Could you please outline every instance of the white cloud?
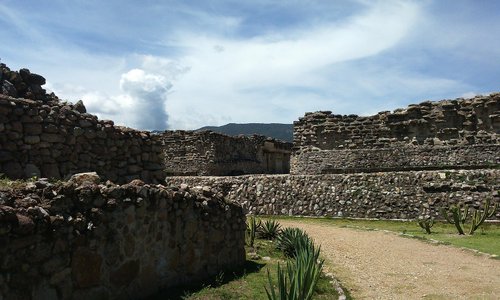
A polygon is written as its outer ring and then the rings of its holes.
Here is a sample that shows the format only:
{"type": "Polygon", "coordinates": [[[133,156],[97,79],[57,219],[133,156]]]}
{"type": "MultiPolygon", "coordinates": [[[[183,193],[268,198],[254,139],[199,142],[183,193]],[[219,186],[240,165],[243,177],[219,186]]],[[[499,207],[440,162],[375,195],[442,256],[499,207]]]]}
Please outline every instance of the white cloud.
{"type": "MultiPolygon", "coordinates": [[[[248,19],[244,8],[220,12],[216,8],[204,10],[179,2],[168,5],[168,11],[176,21],[168,24],[169,18],[150,27],[142,23],[114,23],[121,18],[99,11],[89,19],[83,18],[71,26],[70,34],[84,32],[75,43],[65,43],[72,38],[58,39],[58,33],[32,21],[38,14],[27,15],[0,5],[0,16],[5,16],[14,29],[0,33],[0,38],[7,41],[10,32],[19,32],[19,37],[11,41],[13,46],[2,49],[2,56],[14,57],[32,70],[45,76],[51,89],[62,98],[74,101],[82,98],[89,112],[119,124],[142,129],[164,129],[166,125],[174,129],[192,129],[207,125],[220,125],[230,122],[291,122],[307,111],[332,110],[338,113],[367,114],[398,107],[429,97],[435,100],[457,96],[479,88],[443,72],[425,69],[435,51],[471,56],[469,48],[489,48],[477,43],[462,47],[470,38],[473,27],[461,26],[467,29],[465,35],[429,12],[432,1],[371,1],[360,0],[350,2],[346,13],[333,11],[333,18],[323,16],[316,19],[293,20],[293,25],[277,22],[266,31],[265,25],[247,33],[248,19]],[[92,45],[102,41],[98,52],[84,48],[86,34],[99,34],[92,45]],[[136,41],[127,48],[114,43],[115,39],[99,40],[107,35],[115,37],[117,42],[136,41]],[[112,24],[102,32],[102,19],[112,24]],[[103,51],[106,47],[118,49],[117,53],[103,51]],[[24,39],[24,44],[14,43],[24,39]]],[[[252,2],[258,9],[278,11],[276,2],[252,2]]],[[[302,1],[286,2],[293,7],[294,14],[300,15],[302,1]]],[[[61,26],[74,16],[66,15],[64,19],[51,22],[52,26],[61,26]]],[[[152,7],[145,7],[139,14],[162,14],[152,7]]],[[[497,46],[494,51],[478,51],[478,56],[497,51],[497,46]]],[[[488,39],[490,32],[481,32],[481,38],[488,39]]],[[[86,9],[92,9],[102,4],[96,3],[86,9]]],[[[316,2],[309,5],[325,5],[316,2]]]]}
{"type": "MultiPolygon", "coordinates": [[[[184,33],[177,37],[180,46],[189,49],[186,56],[182,58],[182,63],[190,68],[189,72],[183,74],[175,84],[168,105],[169,113],[173,116],[181,116],[186,113],[186,103],[195,114],[219,116],[223,119],[231,118],[240,122],[290,122],[302,115],[305,107],[315,102],[314,107],[329,107],[331,98],[319,98],[311,99],[311,92],[297,93],[297,89],[315,89],[321,91],[330,91],[330,82],[319,74],[323,68],[334,68],[334,64],[373,56],[396,45],[414,25],[419,14],[419,7],[409,2],[379,2],[362,13],[349,19],[343,24],[321,24],[311,27],[279,34],[273,33],[248,39],[235,39],[184,33]],[[287,98],[295,103],[287,104],[287,98]]],[[[207,119],[198,118],[189,124],[182,124],[190,128],[196,128],[207,124],[207,119]]],[[[172,117],[171,126],[177,128],[179,124],[174,123],[178,118],[172,117]]]]}

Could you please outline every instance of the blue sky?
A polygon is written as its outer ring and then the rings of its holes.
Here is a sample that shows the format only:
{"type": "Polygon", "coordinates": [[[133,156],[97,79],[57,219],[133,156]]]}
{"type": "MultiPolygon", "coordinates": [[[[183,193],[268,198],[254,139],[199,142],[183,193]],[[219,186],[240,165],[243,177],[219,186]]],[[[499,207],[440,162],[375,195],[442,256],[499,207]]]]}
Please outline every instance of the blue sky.
{"type": "Polygon", "coordinates": [[[61,98],[73,102],[82,99],[90,112],[119,124],[142,129],[193,129],[203,126],[229,123],[266,122],[292,123],[308,111],[330,110],[336,113],[367,115],[424,101],[468,97],[500,90],[500,0],[467,1],[463,0],[381,1],[356,0],[334,1],[314,0],[265,1],[207,0],[201,1],[49,0],[1,0],[0,5],[0,59],[12,69],[27,68],[46,77],[47,87],[61,98]]]}

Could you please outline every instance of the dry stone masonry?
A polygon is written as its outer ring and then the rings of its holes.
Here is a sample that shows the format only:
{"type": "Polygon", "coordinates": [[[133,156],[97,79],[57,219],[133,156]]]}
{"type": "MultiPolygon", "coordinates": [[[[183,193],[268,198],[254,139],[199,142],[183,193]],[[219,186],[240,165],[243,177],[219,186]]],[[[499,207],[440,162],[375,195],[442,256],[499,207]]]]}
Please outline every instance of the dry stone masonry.
{"type": "Polygon", "coordinates": [[[310,174],[404,170],[417,170],[455,168],[481,168],[498,166],[500,162],[500,93],[484,96],[480,96],[470,99],[447,100],[436,102],[425,102],[391,112],[382,112],[374,116],[364,117],[335,115],[328,111],[307,113],[294,124],[294,151],[292,157],[291,174],[310,174]]]}
{"type": "MultiPolygon", "coordinates": [[[[14,188],[0,184],[0,299],[117,299],[146,297],[161,288],[205,278],[226,268],[240,266],[245,260],[244,245],[245,213],[257,214],[400,219],[411,219],[423,214],[437,217],[439,208],[460,202],[479,207],[484,199],[489,198],[495,203],[500,202],[500,94],[434,102],[424,102],[407,108],[366,117],[335,115],[326,111],[307,114],[294,124],[294,145],[263,137],[231,137],[211,132],[169,131],[158,134],[121,127],[87,113],[83,102],[67,103],[43,90],[44,78],[25,69],[15,72],[0,63],[0,172],[10,178],[67,178],[76,173],[92,171],[97,173],[74,175],[69,182],[54,184],[42,179],[23,183],[14,188]],[[253,174],[261,175],[215,177],[213,176],[253,174]]],[[[494,217],[500,221],[500,211],[494,217]]]]}
{"type": "Polygon", "coordinates": [[[191,189],[187,187],[180,189],[168,189],[161,185],[148,185],[138,179],[124,185],[115,185],[109,182],[101,184],[97,175],[83,174],[66,183],[53,184],[42,180],[25,184],[17,188],[0,187],[0,299],[138,299],[154,294],[158,289],[206,278],[226,269],[231,269],[242,265],[245,261],[244,242],[245,219],[241,207],[227,202],[208,191],[191,189]]]}
{"type": "MultiPolygon", "coordinates": [[[[490,198],[499,203],[500,173],[496,170],[443,170],[441,171],[422,171],[311,175],[250,175],[234,177],[177,177],[167,178],[167,183],[176,186],[183,184],[211,188],[212,193],[221,193],[231,200],[241,204],[246,213],[261,215],[283,215],[397,219],[414,219],[423,213],[439,218],[439,209],[458,202],[463,202],[478,208],[485,198],[490,198]]],[[[500,214],[498,210],[494,219],[500,220],[500,214]]]]}
{"type": "Polygon", "coordinates": [[[46,79],[25,69],[15,72],[0,64],[0,175],[13,179],[45,177],[55,179],[73,177],[67,182],[52,183],[45,178],[24,183],[0,180],[0,299],[134,299],[147,297],[160,289],[204,279],[225,270],[240,267],[245,261],[244,241],[245,217],[240,206],[226,201],[208,190],[196,190],[188,187],[170,188],[154,183],[163,182],[165,169],[163,156],[165,144],[162,136],[113,125],[112,121],[98,120],[96,116],[87,113],[81,100],[74,104],[67,103],[41,89],[46,79]],[[85,171],[98,172],[73,175],[85,171]],[[108,181],[101,184],[100,177],[108,181]]]}
{"type": "MultiPolygon", "coordinates": [[[[229,199],[240,203],[247,213],[255,214],[400,219],[413,219],[423,214],[440,218],[438,209],[460,202],[479,207],[487,197],[495,203],[499,202],[500,162],[500,93],[466,99],[426,102],[393,112],[384,112],[368,117],[334,115],[327,111],[308,113],[294,124],[294,145],[291,162],[291,175],[271,176],[258,175],[235,177],[189,177],[167,178],[168,183],[174,185],[184,184],[205,186],[223,194],[229,199]]],[[[495,219],[500,219],[498,211],[495,219]]]]}
{"type": "MultiPolygon", "coordinates": [[[[13,179],[34,177],[63,178],[79,172],[96,171],[102,176],[115,182],[125,182],[139,178],[148,182],[160,182],[164,178],[161,142],[158,137],[144,131],[138,131],[114,125],[112,121],[98,120],[96,116],[86,113],[86,109],[81,101],[73,105],[61,101],[54,96],[42,95],[42,99],[31,99],[13,98],[12,95],[30,96],[36,97],[41,95],[21,89],[9,93],[10,97],[0,93],[0,172],[13,179]]],[[[6,73],[3,67],[4,74],[11,74],[9,78],[25,78],[15,72],[6,73]]],[[[27,85],[21,81],[16,87],[20,88],[27,85]]],[[[3,85],[10,81],[4,80],[3,85]]]]}
{"type": "Polygon", "coordinates": [[[276,174],[289,173],[289,166],[292,144],[258,135],[233,137],[209,131],[166,131],[161,134],[164,145],[164,161],[166,174],[171,176],[204,175],[222,176],[227,175],[258,174],[276,174]]]}

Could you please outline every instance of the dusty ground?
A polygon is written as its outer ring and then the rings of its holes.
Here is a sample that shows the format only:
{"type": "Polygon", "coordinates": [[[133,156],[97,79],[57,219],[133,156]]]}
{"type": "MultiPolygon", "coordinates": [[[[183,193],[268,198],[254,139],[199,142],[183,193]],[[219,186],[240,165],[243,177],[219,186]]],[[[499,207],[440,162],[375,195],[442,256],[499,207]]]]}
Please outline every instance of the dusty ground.
{"type": "Polygon", "coordinates": [[[321,245],[322,253],[326,260],[327,267],[341,282],[350,292],[354,299],[500,299],[500,260],[495,260],[483,255],[478,255],[466,250],[442,245],[434,245],[413,239],[400,237],[395,234],[378,231],[366,231],[336,227],[329,225],[304,223],[299,221],[279,220],[282,225],[302,228],[321,245]]]}

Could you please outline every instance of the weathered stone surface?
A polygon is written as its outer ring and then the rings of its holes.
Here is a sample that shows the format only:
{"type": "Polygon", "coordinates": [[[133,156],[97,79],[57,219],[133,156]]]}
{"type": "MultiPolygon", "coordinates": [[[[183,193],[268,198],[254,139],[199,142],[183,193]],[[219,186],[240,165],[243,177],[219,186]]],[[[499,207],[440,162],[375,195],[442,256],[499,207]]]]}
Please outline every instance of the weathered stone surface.
{"type": "MultiPolygon", "coordinates": [[[[440,219],[439,209],[453,203],[470,200],[471,204],[478,204],[488,197],[495,203],[500,203],[500,197],[496,191],[500,190],[500,171],[496,169],[482,169],[478,170],[408,171],[369,173],[310,175],[253,175],[230,177],[170,177],[166,178],[168,185],[177,186],[184,184],[191,186],[209,186],[217,193],[223,194],[227,199],[241,204],[246,213],[261,215],[287,215],[399,219],[414,219],[424,212],[440,219]]],[[[500,211],[492,218],[500,220],[500,211]]]]}
{"type": "Polygon", "coordinates": [[[8,299],[19,297],[26,300],[31,297],[61,299],[76,299],[145,298],[162,288],[208,278],[226,269],[242,265],[245,261],[244,244],[245,217],[240,206],[227,203],[222,198],[194,189],[182,192],[159,185],[151,185],[139,180],[120,186],[108,182],[104,185],[77,180],[53,184],[45,180],[39,180],[21,189],[3,192],[1,202],[9,205],[0,205],[0,237],[2,244],[0,251],[2,274],[9,274],[8,280],[0,280],[0,295],[8,299]],[[94,207],[96,197],[101,197],[102,208],[94,207]],[[214,239],[204,238],[213,235],[214,239]]]}
{"type": "Polygon", "coordinates": [[[29,172],[24,172],[29,164],[38,166],[42,177],[64,178],[76,173],[94,171],[98,173],[103,179],[111,179],[123,183],[130,178],[140,178],[150,182],[160,182],[164,177],[161,138],[157,135],[115,126],[109,121],[99,121],[96,117],[84,112],[84,107],[78,103],[74,105],[59,102],[57,98],[45,98],[41,100],[16,99],[0,94],[0,117],[1,131],[7,134],[6,139],[0,140],[0,172],[12,178],[27,178],[29,172]],[[130,157],[132,152],[138,154],[130,157]]]}
{"type": "Polygon", "coordinates": [[[30,178],[37,177],[37,178],[41,177],[41,172],[39,168],[36,165],[32,164],[26,164],[24,171],[24,174],[25,178],[30,178]]]}
{"type": "Polygon", "coordinates": [[[334,115],[329,111],[309,113],[294,123],[294,151],[292,155],[291,174],[348,173],[366,171],[414,170],[448,168],[481,168],[500,165],[500,158],[497,154],[500,146],[499,128],[495,126],[495,117],[500,111],[500,92],[484,96],[478,96],[472,99],[445,100],[436,102],[426,102],[390,112],[381,112],[376,115],[367,117],[334,115]]]}
{"type": "Polygon", "coordinates": [[[53,163],[47,163],[42,165],[41,172],[43,175],[44,176],[50,178],[54,178],[58,179],[61,178],[60,172],[57,164],[53,163]]]}
{"type": "Polygon", "coordinates": [[[87,112],[82,100],[78,100],[75,104],[74,106],[74,110],[75,110],[81,113],[85,113],[87,112]]]}
{"type": "Polygon", "coordinates": [[[2,165],[3,173],[10,178],[16,179],[23,178],[24,174],[21,164],[15,161],[8,161],[2,165]]]}
{"type": "Polygon", "coordinates": [[[110,281],[114,284],[118,286],[126,286],[130,284],[137,276],[140,268],[139,261],[135,260],[133,261],[129,261],[125,263],[112,272],[110,276],[110,281]]]}
{"type": "Polygon", "coordinates": [[[102,257],[97,253],[88,249],[84,248],[78,248],[73,254],[71,267],[72,269],[72,275],[74,279],[75,284],[80,288],[86,288],[94,286],[99,285],[101,281],[101,277],[102,257]]]}
{"type": "Polygon", "coordinates": [[[100,183],[100,179],[99,175],[95,172],[87,172],[85,173],[81,173],[75,174],[70,178],[69,182],[73,184],[80,185],[85,184],[83,183],[98,184],[100,183]]]}
{"type": "MultiPolygon", "coordinates": [[[[280,174],[289,172],[289,164],[292,145],[289,143],[256,135],[249,137],[242,136],[234,137],[209,131],[198,132],[194,131],[182,131],[166,131],[159,135],[164,145],[164,169],[168,175],[212,175],[217,176],[250,174],[254,173],[265,174],[280,174]]],[[[148,169],[157,169],[157,166],[147,165],[148,169]]]]}
{"type": "Polygon", "coordinates": [[[35,227],[35,225],[31,218],[28,217],[20,214],[16,214],[17,222],[17,223],[13,229],[14,232],[19,234],[22,235],[26,235],[30,234],[34,231],[35,227]]]}
{"type": "Polygon", "coordinates": [[[25,123],[23,127],[24,127],[24,134],[27,135],[38,135],[42,133],[42,125],[37,123],[25,123]]]}

